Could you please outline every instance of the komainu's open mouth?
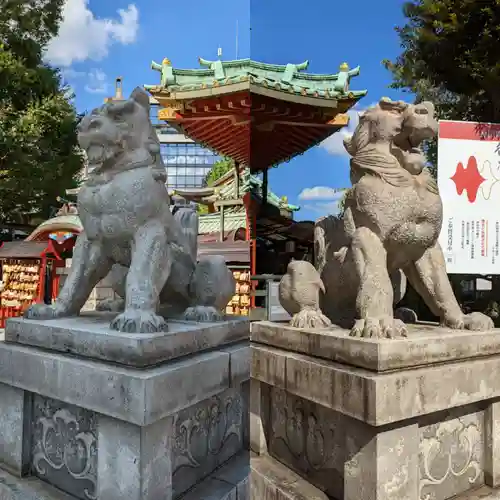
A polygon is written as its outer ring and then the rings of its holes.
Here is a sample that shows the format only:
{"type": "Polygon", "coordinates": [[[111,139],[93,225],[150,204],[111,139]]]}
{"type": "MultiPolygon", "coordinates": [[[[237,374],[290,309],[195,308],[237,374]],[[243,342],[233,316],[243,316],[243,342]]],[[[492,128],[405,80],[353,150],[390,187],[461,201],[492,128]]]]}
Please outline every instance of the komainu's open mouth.
{"type": "Polygon", "coordinates": [[[100,163],[104,160],[104,156],[105,150],[104,146],[99,144],[90,144],[86,151],[88,160],[90,164],[100,163]]]}
{"type": "Polygon", "coordinates": [[[410,147],[410,151],[413,153],[419,153],[420,149],[421,139],[414,134],[410,134],[408,138],[408,140],[410,147]]]}

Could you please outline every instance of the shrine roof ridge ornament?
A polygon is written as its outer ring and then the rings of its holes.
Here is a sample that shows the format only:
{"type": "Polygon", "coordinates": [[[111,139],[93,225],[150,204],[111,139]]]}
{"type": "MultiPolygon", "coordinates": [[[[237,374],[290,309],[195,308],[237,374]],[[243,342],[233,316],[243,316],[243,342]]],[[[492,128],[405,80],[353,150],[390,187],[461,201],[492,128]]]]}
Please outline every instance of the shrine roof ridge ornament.
{"type": "Polygon", "coordinates": [[[295,64],[278,65],[254,61],[250,59],[244,59],[224,61],[220,60],[210,61],[200,57],[199,62],[202,68],[194,69],[175,69],[169,59],[164,59],[161,64],[152,61],[151,68],[161,73],[160,85],[146,85],[145,89],[162,92],[179,93],[199,90],[246,82],[271,89],[309,97],[316,97],[326,99],[343,99],[358,100],[367,94],[366,90],[356,91],[350,90],[349,86],[352,78],[360,75],[360,66],[350,69],[347,63],[342,63],[339,68],[339,72],[334,74],[315,74],[303,72],[308,68],[309,61],[295,64]]]}

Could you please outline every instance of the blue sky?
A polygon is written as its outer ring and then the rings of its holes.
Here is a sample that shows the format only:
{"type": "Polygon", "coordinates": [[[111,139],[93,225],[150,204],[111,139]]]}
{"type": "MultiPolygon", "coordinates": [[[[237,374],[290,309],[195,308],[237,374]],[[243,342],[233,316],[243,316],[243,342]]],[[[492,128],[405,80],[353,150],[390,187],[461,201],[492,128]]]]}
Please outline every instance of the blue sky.
{"type": "MultiPolygon", "coordinates": [[[[150,69],[151,59],[160,62],[165,57],[169,57],[175,67],[196,68],[198,55],[208,59],[217,58],[217,48],[221,46],[224,60],[236,57],[236,27],[238,23],[238,56],[278,64],[310,62],[308,71],[314,73],[335,73],[344,60],[352,67],[361,65],[361,75],[351,81],[351,87],[356,90],[367,89],[369,94],[360,103],[360,108],[368,106],[383,96],[394,98],[410,98],[389,88],[391,77],[381,64],[382,59],[396,57],[400,51],[399,41],[393,27],[404,23],[401,0],[362,0],[341,3],[331,0],[314,0],[308,4],[297,0],[190,0],[174,2],[154,0],[78,0],[66,0],[63,23],[58,38],[52,41],[46,56],[49,62],[61,67],[67,81],[74,88],[76,105],[79,111],[89,110],[102,103],[105,96],[112,95],[114,77],[123,76],[126,96],[136,86],[159,83],[159,74],[150,69]]],[[[342,134],[338,133],[326,142],[270,172],[270,187],[280,196],[287,195],[290,202],[302,206],[295,218],[312,220],[336,210],[336,200],[326,188],[349,187],[349,161],[341,146],[342,134]]]]}

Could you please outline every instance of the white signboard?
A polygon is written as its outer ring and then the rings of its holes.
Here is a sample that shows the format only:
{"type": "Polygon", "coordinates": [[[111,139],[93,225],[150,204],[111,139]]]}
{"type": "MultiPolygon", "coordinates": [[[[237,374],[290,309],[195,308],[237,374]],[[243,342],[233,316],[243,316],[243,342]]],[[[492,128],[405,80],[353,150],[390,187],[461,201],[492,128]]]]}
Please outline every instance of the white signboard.
{"type": "Polygon", "coordinates": [[[500,124],[488,124],[468,122],[441,121],[439,125],[438,160],[438,184],[443,203],[443,225],[439,240],[444,252],[448,274],[500,274],[499,240],[500,226],[500,124]]]}
{"type": "Polygon", "coordinates": [[[279,299],[279,282],[268,281],[267,288],[267,301],[268,315],[267,319],[270,321],[286,321],[292,318],[287,312],[281,305],[279,299]]]}

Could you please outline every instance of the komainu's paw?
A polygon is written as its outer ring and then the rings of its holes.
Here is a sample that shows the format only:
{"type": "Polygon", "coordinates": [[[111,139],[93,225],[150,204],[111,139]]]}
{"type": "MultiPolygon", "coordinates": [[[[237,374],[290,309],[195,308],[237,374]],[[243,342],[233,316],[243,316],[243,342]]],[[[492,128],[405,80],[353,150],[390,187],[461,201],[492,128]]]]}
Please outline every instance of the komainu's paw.
{"type": "Polygon", "coordinates": [[[37,303],[32,305],[24,311],[23,317],[27,319],[35,319],[46,320],[59,318],[69,316],[69,315],[62,307],[58,307],[57,303],[54,305],[49,305],[41,303],[37,303]]]}
{"type": "Polygon", "coordinates": [[[114,299],[109,298],[101,301],[96,305],[96,310],[100,312],[120,312],[124,310],[125,306],[125,302],[122,298],[114,299]]]}
{"type": "Polygon", "coordinates": [[[448,316],[444,318],[441,322],[441,326],[457,330],[461,330],[465,328],[465,320],[466,316],[461,314],[460,314],[456,316],[448,316]]]}
{"type": "Polygon", "coordinates": [[[478,312],[475,312],[465,315],[464,320],[464,325],[465,329],[473,331],[488,331],[494,329],[494,323],[492,319],[484,314],[478,312]]]}
{"type": "Polygon", "coordinates": [[[303,309],[295,314],[292,318],[290,322],[290,326],[298,328],[314,328],[316,329],[327,328],[331,326],[331,321],[318,309],[303,309]]]}
{"type": "Polygon", "coordinates": [[[183,319],[188,321],[205,322],[216,322],[224,320],[222,313],[215,308],[210,306],[196,306],[187,308],[183,315],[183,319]]]}
{"type": "Polygon", "coordinates": [[[110,324],[110,329],[128,333],[154,333],[168,331],[167,323],[163,317],[159,316],[152,311],[147,311],[131,309],[125,311],[117,316],[110,324]]]}
{"type": "Polygon", "coordinates": [[[350,336],[356,337],[373,338],[383,339],[401,337],[407,337],[407,330],[405,325],[401,320],[390,317],[385,318],[375,319],[369,318],[356,320],[354,327],[351,329],[350,336]]]}

